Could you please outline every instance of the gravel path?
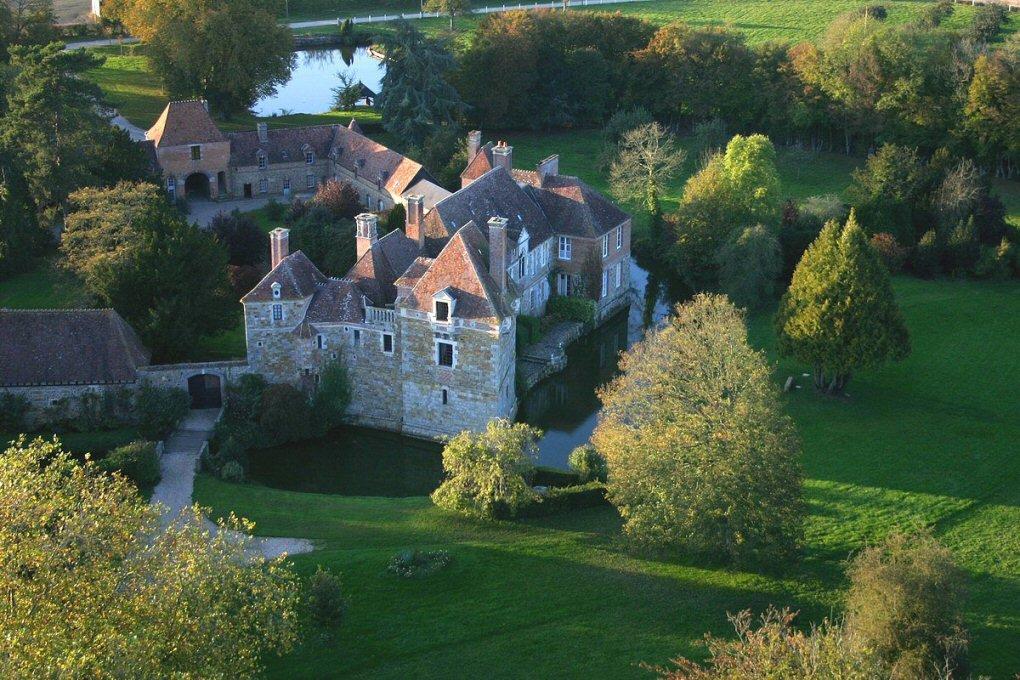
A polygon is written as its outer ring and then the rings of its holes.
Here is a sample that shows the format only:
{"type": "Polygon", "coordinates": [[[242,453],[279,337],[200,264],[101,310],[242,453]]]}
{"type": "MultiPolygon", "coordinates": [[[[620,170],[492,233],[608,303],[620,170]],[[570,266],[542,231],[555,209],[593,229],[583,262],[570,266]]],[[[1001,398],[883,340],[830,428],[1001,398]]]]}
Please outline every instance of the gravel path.
{"type": "MultiPolygon", "coordinates": [[[[162,520],[165,526],[179,516],[181,511],[191,506],[195,475],[199,464],[199,453],[203,443],[209,439],[219,414],[219,409],[192,410],[171,436],[166,440],[164,453],[160,461],[161,480],[154,490],[150,503],[162,505],[162,520]]],[[[250,549],[269,559],[285,554],[310,553],[315,547],[309,539],[277,537],[255,537],[250,549]]],[[[206,526],[215,531],[218,527],[209,519],[206,526]]]]}

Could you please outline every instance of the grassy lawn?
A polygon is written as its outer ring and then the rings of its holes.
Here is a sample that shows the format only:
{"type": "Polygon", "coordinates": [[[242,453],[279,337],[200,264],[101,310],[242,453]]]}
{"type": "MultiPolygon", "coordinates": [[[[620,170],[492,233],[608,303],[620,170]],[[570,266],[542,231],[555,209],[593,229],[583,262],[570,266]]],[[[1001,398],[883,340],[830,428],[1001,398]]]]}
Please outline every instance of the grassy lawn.
{"type": "MultiPolygon", "coordinates": [[[[307,575],[320,563],[342,573],[352,602],[338,643],[310,636],[294,654],[271,661],[269,677],[451,677],[532,677],[649,677],[638,662],[660,663],[677,654],[704,654],[697,642],[705,631],[728,633],[725,612],[775,603],[800,609],[804,620],[816,620],[841,607],[844,561],[851,552],[896,527],[928,522],[973,578],[967,623],[972,633],[974,672],[1007,678],[1020,664],[1020,651],[1014,643],[1020,633],[1020,537],[1020,465],[1014,453],[1020,434],[1020,402],[1011,396],[1020,377],[1020,364],[1011,361],[1020,313],[1020,283],[927,282],[897,279],[896,290],[912,334],[913,352],[909,360],[855,377],[845,401],[819,397],[807,388],[791,393],[787,402],[803,439],[809,513],[804,560],[780,574],[742,572],[632,554],[620,540],[616,515],[610,509],[578,511],[551,518],[489,525],[435,510],[426,498],[389,499],[296,493],[199,477],[195,498],[218,514],[235,511],[256,521],[258,534],[316,538],[318,551],[293,558],[297,568],[307,575]],[[398,551],[411,547],[449,550],[455,560],[449,569],[425,580],[399,580],[384,571],[388,560],[398,551]]],[[[752,340],[772,354],[771,320],[763,316],[752,321],[752,340]]],[[[801,366],[778,362],[776,380],[802,372],[801,366]]]]}
{"type": "MultiPolygon", "coordinates": [[[[139,438],[137,430],[133,427],[125,427],[116,429],[85,432],[69,432],[58,435],[66,450],[77,455],[82,456],[87,453],[94,454],[93,459],[112,449],[126,444],[139,438]]],[[[4,447],[18,435],[9,433],[0,433],[0,448],[4,447]]],[[[31,439],[37,436],[49,439],[54,436],[52,432],[42,432],[28,435],[31,439]]]]}
{"type": "Polygon", "coordinates": [[[34,269],[0,282],[0,308],[33,309],[71,308],[92,306],[81,282],[72,274],[59,268],[54,257],[40,260],[34,269]]]}

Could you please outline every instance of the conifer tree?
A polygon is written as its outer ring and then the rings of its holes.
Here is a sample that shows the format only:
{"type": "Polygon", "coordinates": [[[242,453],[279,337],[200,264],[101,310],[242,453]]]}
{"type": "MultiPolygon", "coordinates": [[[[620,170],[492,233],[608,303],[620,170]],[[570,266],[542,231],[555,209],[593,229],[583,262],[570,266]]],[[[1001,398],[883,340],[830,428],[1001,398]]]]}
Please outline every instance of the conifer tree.
{"type": "Polygon", "coordinates": [[[842,229],[836,221],[830,221],[807,250],[795,270],[790,288],[782,299],[776,321],[780,353],[813,365],[815,387],[830,394],[842,394],[853,372],[878,365],[888,360],[901,360],[909,354],[910,346],[908,331],[894,297],[889,276],[858,223],[853,211],[842,229]]]}

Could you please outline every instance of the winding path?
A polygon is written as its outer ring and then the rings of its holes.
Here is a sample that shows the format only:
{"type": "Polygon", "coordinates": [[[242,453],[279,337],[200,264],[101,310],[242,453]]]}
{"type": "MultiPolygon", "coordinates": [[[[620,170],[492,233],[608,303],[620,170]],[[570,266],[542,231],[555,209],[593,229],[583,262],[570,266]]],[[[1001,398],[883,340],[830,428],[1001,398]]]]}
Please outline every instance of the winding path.
{"type": "MultiPolygon", "coordinates": [[[[191,410],[165,443],[165,449],[160,461],[161,480],[155,488],[150,503],[161,504],[162,520],[165,527],[185,509],[191,506],[195,475],[199,464],[199,456],[203,445],[210,437],[219,415],[219,409],[191,410]]],[[[255,537],[250,547],[257,553],[269,559],[285,554],[310,553],[315,547],[309,539],[277,537],[255,537]]],[[[217,530],[216,524],[206,518],[208,529],[217,530]]]]}

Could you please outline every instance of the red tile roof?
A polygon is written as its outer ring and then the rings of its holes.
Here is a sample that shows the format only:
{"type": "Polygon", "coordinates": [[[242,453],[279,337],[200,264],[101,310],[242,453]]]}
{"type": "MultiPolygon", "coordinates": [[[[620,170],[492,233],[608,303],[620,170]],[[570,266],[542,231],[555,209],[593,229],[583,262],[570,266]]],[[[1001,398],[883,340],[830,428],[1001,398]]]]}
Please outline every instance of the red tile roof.
{"type": "Polygon", "coordinates": [[[318,285],[323,283],[328,279],[308,258],[303,252],[299,250],[285,258],[271,271],[248,293],[241,299],[241,303],[252,302],[268,302],[273,300],[272,288],[274,283],[280,283],[280,300],[294,300],[307,298],[315,294],[318,285]]]}
{"type": "Polygon", "coordinates": [[[146,138],[153,141],[157,148],[206,143],[223,142],[227,140],[213,121],[201,100],[170,101],[155,123],[146,133],[146,138]]]}

